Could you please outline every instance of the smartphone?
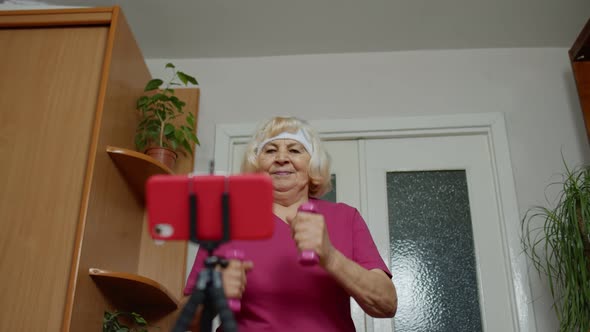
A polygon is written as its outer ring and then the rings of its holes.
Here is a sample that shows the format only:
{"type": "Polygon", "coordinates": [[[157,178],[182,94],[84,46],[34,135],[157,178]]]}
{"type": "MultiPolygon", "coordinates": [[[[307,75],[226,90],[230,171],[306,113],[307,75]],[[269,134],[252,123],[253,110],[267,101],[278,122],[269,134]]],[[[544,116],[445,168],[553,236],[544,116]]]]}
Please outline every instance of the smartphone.
{"type": "Polygon", "coordinates": [[[260,174],[222,176],[214,175],[198,176],[176,175],[157,175],[150,177],[146,183],[146,203],[148,222],[150,233],[154,240],[189,240],[208,241],[220,241],[223,237],[223,195],[227,197],[227,212],[229,212],[229,240],[252,240],[270,238],[274,232],[273,199],[272,181],[269,176],[260,174]],[[191,196],[195,196],[196,220],[190,220],[190,200],[191,196]],[[194,223],[196,232],[192,238],[190,223],[194,223]]]}

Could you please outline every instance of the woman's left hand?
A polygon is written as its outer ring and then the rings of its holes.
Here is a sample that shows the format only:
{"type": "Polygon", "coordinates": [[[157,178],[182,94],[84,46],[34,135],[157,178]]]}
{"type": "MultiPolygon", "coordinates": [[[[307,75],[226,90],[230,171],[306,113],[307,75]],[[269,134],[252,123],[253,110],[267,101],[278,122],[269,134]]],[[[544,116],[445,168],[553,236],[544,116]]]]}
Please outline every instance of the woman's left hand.
{"type": "Polygon", "coordinates": [[[320,265],[324,267],[329,262],[334,250],[329,237],[328,232],[323,215],[309,212],[299,211],[294,218],[287,218],[292,231],[292,236],[297,246],[300,251],[308,250],[312,250],[320,257],[320,265]]]}

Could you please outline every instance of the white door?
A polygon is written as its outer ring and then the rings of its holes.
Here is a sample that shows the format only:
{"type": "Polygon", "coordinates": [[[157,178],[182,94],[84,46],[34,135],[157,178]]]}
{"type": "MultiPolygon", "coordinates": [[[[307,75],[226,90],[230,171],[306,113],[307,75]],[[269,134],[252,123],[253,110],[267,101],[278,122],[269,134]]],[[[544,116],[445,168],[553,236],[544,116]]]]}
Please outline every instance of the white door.
{"type": "Polygon", "coordinates": [[[510,279],[508,254],[504,249],[500,218],[489,145],[486,135],[476,135],[375,139],[365,141],[360,158],[365,161],[364,175],[367,186],[367,217],[369,226],[382,256],[392,269],[399,296],[399,310],[394,320],[373,319],[375,331],[516,331],[517,323],[513,316],[512,283],[510,279]]]}

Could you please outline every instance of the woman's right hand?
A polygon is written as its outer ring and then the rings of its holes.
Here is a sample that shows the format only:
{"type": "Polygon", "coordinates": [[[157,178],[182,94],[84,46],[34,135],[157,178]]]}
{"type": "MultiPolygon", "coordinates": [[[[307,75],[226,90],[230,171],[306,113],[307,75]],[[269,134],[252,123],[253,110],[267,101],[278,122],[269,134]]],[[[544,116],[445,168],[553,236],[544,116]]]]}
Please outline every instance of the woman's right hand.
{"type": "Polygon", "coordinates": [[[227,267],[223,269],[222,274],[222,278],[225,296],[229,299],[239,299],[241,298],[246,286],[246,273],[253,268],[253,261],[243,261],[234,259],[230,259],[227,267]]]}

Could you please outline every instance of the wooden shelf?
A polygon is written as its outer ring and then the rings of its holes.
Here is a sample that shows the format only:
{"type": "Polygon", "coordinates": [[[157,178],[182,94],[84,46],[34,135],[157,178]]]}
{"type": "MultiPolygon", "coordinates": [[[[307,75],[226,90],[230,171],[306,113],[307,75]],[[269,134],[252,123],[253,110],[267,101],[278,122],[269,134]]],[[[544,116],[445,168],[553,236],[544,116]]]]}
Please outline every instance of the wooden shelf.
{"type": "Polygon", "coordinates": [[[170,312],[178,308],[178,300],[161,284],[149,278],[130,273],[109,271],[96,268],[89,268],[89,274],[94,281],[98,286],[107,296],[112,303],[117,306],[117,310],[130,310],[146,312],[170,312]]]}
{"type": "Polygon", "coordinates": [[[106,151],[114,162],[117,167],[123,174],[130,186],[138,196],[141,201],[144,201],[145,197],[145,183],[150,176],[158,174],[173,174],[172,170],[160,162],[143,153],[123,148],[111,146],[107,146],[106,151]]]}

